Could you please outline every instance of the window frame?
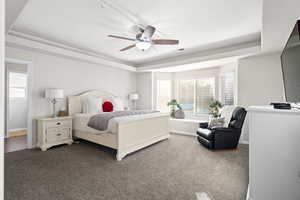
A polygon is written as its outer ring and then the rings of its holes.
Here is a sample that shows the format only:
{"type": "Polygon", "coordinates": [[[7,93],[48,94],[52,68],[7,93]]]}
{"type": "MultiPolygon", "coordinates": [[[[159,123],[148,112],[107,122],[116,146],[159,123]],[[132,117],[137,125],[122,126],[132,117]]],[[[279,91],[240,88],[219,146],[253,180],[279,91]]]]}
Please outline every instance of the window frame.
{"type": "MultiPolygon", "coordinates": [[[[158,107],[159,103],[158,104],[159,100],[159,93],[160,95],[159,90],[160,92],[159,87],[160,86],[159,83],[161,81],[168,81],[170,84],[170,89],[169,87],[170,91],[169,92],[170,96],[169,101],[172,99],[173,87],[173,81],[169,79],[157,79],[156,82],[156,98],[155,109],[160,111],[160,109],[158,109],[159,105],[158,107]]],[[[171,112],[170,111],[170,108],[169,111],[167,113],[171,112]]],[[[167,102],[166,103],[167,105],[167,102]]]]}

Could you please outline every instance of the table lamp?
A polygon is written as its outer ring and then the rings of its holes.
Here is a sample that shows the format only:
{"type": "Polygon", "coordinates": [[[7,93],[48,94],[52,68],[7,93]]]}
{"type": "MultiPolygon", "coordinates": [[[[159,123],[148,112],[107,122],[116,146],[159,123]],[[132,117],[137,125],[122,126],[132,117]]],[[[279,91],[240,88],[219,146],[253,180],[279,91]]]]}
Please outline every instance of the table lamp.
{"type": "Polygon", "coordinates": [[[51,88],[47,88],[45,91],[45,98],[49,100],[53,105],[53,116],[54,118],[57,117],[56,110],[55,106],[58,101],[64,98],[64,93],[62,89],[51,88]]]}

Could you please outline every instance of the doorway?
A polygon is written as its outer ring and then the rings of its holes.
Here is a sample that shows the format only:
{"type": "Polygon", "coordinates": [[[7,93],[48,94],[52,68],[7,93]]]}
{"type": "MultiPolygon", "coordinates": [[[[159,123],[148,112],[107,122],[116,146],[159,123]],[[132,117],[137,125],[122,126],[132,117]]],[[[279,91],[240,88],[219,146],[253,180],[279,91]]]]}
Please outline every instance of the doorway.
{"type": "Polygon", "coordinates": [[[5,64],[5,71],[6,69],[5,77],[6,83],[5,90],[6,94],[5,105],[5,114],[6,118],[5,123],[5,152],[9,152],[21,150],[25,149],[30,148],[32,144],[31,135],[31,122],[29,114],[29,104],[31,95],[30,88],[30,83],[29,79],[30,75],[29,64],[25,62],[15,61],[11,59],[6,59],[5,64]]]}

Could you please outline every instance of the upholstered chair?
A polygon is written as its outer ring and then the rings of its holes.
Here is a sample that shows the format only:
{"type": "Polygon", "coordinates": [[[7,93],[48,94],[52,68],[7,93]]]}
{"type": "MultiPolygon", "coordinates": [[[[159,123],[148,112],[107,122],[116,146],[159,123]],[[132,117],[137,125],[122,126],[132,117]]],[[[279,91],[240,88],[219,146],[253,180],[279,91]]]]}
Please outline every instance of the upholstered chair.
{"type": "Polygon", "coordinates": [[[204,146],[210,149],[217,149],[215,150],[224,149],[233,149],[237,148],[239,141],[244,121],[247,113],[245,109],[241,107],[236,107],[233,112],[232,116],[229,123],[228,127],[210,127],[209,128],[208,123],[200,123],[199,128],[197,132],[198,137],[197,138],[200,143],[204,146]]]}

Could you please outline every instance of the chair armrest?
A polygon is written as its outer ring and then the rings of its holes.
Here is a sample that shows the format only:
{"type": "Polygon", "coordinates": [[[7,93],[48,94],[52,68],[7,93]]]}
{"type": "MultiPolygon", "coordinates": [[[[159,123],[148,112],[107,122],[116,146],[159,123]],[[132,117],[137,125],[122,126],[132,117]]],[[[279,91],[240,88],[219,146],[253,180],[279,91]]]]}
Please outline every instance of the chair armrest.
{"type": "Polygon", "coordinates": [[[204,129],[208,128],[209,123],[207,122],[203,122],[199,123],[199,128],[206,128],[204,129]]]}
{"type": "Polygon", "coordinates": [[[211,130],[217,133],[220,132],[235,132],[238,130],[236,129],[224,127],[212,127],[211,130]]]}

